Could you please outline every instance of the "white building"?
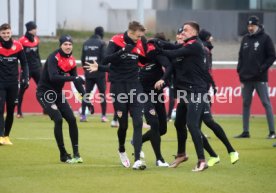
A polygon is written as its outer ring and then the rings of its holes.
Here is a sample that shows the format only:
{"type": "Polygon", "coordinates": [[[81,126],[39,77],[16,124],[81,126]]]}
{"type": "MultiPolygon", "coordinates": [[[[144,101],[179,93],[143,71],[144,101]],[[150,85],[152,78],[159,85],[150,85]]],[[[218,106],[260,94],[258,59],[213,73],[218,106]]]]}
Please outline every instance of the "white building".
{"type": "MultiPolygon", "coordinates": [[[[97,26],[101,25],[108,31],[114,32],[119,31],[126,26],[129,20],[127,19],[134,19],[138,20],[137,11],[138,1],[144,2],[144,9],[151,9],[153,0],[24,0],[24,13],[23,28],[25,23],[31,20],[36,20],[39,30],[39,35],[48,36],[56,36],[56,28],[60,28],[78,30],[92,30],[97,26]],[[127,11],[123,11],[118,15],[115,10],[129,10],[127,11]],[[114,20],[109,21],[109,17],[117,18],[118,20],[114,21],[114,20]],[[114,14],[110,16],[110,10],[114,10],[114,14]]],[[[18,35],[19,31],[19,0],[0,0],[0,24],[10,21],[14,35],[18,35]],[[10,15],[8,10],[8,8],[10,7],[10,15]],[[9,1],[11,6],[8,6],[9,1]]]]}

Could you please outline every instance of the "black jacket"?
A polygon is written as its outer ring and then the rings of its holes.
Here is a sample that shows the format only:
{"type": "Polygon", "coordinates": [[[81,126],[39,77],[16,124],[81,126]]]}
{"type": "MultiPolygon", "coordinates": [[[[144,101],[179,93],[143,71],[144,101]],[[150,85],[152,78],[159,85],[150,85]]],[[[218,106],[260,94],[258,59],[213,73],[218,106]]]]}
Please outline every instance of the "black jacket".
{"type": "Polygon", "coordinates": [[[9,83],[14,84],[18,84],[18,59],[20,62],[22,74],[21,72],[21,76],[22,75],[21,79],[28,80],[29,77],[28,66],[25,54],[22,47],[21,43],[15,40],[10,40],[9,42],[5,42],[10,44],[7,48],[4,41],[0,41],[0,84],[4,84],[9,83]]]}
{"type": "MultiPolygon", "coordinates": [[[[94,35],[83,44],[81,60],[82,64],[82,66],[84,66],[86,61],[87,62],[92,63],[94,59],[95,60],[96,60],[98,64],[101,64],[104,57],[104,55],[106,47],[106,43],[102,40],[100,36],[96,35],[94,35]]],[[[103,78],[105,77],[105,73],[100,71],[89,73],[85,68],[84,70],[86,79],[95,78],[103,78]]]]}
{"type": "Polygon", "coordinates": [[[154,90],[154,86],[157,81],[161,79],[165,81],[167,85],[167,83],[168,79],[172,70],[172,65],[169,59],[165,56],[157,53],[157,52],[154,45],[155,44],[149,43],[147,45],[147,59],[146,63],[142,66],[140,70],[139,77],[145,92],[149,92],[152,90],[154,90]],[[165,73],[163,69],[163,67],[165,69],[165,73]]]}
{"type": "Polygon", "coordinates": [[[211,80],[209,76],[208,69],[204,61],[205,56],[204,49],[203,45],[199,38],[197,36],[187,39],[180,49],[173,50],[163,50],[162,53],[174,59],[178,62],[174,62],[175,82],[174,86],[176,90],[185,90],[191,92],[199,92],[203,93],[207,92],[211,80]]]}
{"type": "Polygon", "coordinates": [[[113,36],[108,45],[105,57],[103,64],[110,64],[108,77],[110,82],[139,82],[139,60],[143,65],[145,59],[146,45],[146,40],[142,40],[135,43],[128,37],[127,32],[123,33],[125,34],[120,34],[113,36]],[[131,52],[128,52],[123,50],[126,46],[130,47],[132,46],[133,48],[131,52]]]}
{"type": "Polygon", "coordinates": [[[241,82],[250,81],[255,81],[268,82],[268,70],[275,60],[275,49],[272,41],[270,37],[264,31],[263,27],[261,25],[259,29],[255,34],[247,34],[243,37],[240,48],[239,55],[237,70],[241,82]]]}
{"type": "Polygon", "coordinates": [[[30,73],[32,71],[42,70],[40,69],[42,68],[41,59],[39,53],[39,38],[30,34],[27,31],[26,34],[19,39],[20,43],[23,45],[26,56],[28,63],[30,73]]]}
{"type": "Polygon", "coordinates": [[[74,81],[74,84],[79,93],[83,94],[85,93],[83,87],[76,81],[77,75],[76,62],[74,57],[70,55],[65,55],[67,54],[63,53],[61,49],[59,49],[50,54],[47,59],[42,71],[42,74],[37,87],[37,92],[45,92],[51,90],[55,91],[55,93],[62,93],[62,89],[65,83],[66,82],[70,81],[74,81]]]}

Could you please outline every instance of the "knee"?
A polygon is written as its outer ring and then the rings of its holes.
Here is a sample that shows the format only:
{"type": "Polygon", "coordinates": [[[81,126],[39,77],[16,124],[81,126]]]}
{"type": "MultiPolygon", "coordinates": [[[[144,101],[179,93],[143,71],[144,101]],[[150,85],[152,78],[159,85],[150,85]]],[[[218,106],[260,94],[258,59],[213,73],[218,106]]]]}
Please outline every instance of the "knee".
{"type": "Polygon", "coordinates": [[[243,103],[243,107],[250,107],[251,105],[251,101],[248,100],[244,100],[243,103]]]}
{"type": "Polygon", "coordinates": [[[126,121],[120,121],[119,119],[119,126],[118,131],[123,131],[127,130],[128,126],[128,122],[126,121]]]}
{"type": "Polygon", "coordinates": [[[161,125],[159,126],[160,132],[160,136],[165,135],[167,132],[167,125],[161,125]]]}
{"type": "Polygon", "coordinates": [[[146,119],[148,124],[152,127],[158,128],[159,126],[159,124],[158,117],[156,116],[149,115],[145,117],[148,119],[146,119]]]}
{"type": "Polygon", "coordinates": [[[187,126],[189,129],[189,131],[192,131],[196,129],[197,127],[197,125],[196,124],[191,122],[187,122],[187,126]]]}
{"type": "Polygon", "coordinates": [[[63,121],[62,117],[55,117],[53,120],[56,126],[57,125],[62,125],[63,121]]]}
{"type": "Polygon", "coordinates": [[[177,121],[176,122],[175,120],[174,125],[176,129],[176,130],[180,130],[183,126],[184,124],[177,121]]]}
{"type": "Polygon", "coordinates": [[[204,119],[203,121],[205,125],[209,128],[212,127],[213,123],[214,125],[214,120],[212,119],[204,119]]]}
{"type": "Polygon", "coordinates": [[[141,120],[136,120],[136,122],[133,118],[133,122],[135,122],[133,124],[134,128],[142,128],[143,126],[143,121],[141,120]]]}
{"type": "Polygon", "coordinates": [[[76,117],[74,116],[70,116],[67,120],[67,121],[69,124],[76,123],[76,117]]]}
{"type": "Polygon", "coordinates": [[[262,102],[263,107],[266,109],[271,108],[271,105],[269,101],[264,101],[266,102],[262,102]]]}

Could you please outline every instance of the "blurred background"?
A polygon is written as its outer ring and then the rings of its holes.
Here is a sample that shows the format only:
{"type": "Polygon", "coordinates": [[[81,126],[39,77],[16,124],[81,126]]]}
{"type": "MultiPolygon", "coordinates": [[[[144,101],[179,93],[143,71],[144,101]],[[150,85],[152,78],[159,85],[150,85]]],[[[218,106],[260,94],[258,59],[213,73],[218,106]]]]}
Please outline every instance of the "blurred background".
{"type": "MultiPolygon", "coordinates": [[[[241,114],[241,99],[240,86],[236,71],[236,68],[241,38],[247,31],[246,21],[250,15],[257,15],[264,26],[265,30],[276,43],[276,0],[0,0],[0,24],[7,22],[11,24],[13,33],[15,39],[25,33],[25,23],[32,20],[36,22],[38,27],[38,34],[41,40],[40,47],[40,55],[44,61],[52,51],[59,47],[58,38],[61,34],[69,34],[73,37],[74,43],[74,55],[77,60],[80,60],[82,46],[83,42],[89,38],[94,32],[94,28],[98,26],[104,27],[106,33],[104,39],[107,43],[115,33],[124,32],[127,28],[129,21],[136,20],[144,24],[147,29],[147,37],[151,37],[155,32],[164,32],[167,38],[171,41],[175,41],[176,30],[189,20],[197,21],[201,27],[206,29],[211,32],[214,38],[213,61],[213,75],[221,92],[233,91],[235,95],[232,104],[218,106],[214,105],[214,113],[223,114],[241,114]]],[[[276,108],[276,64],[270,69],[270,95],[273,107],[276,108]]],[[[259,100],[255,99],[257,103],[253,107],[253,114],[265,114],[259,100]]],[[[31,84],[32,88],[27,90],[26,97],[33,97],[32,93],[36,88],[31,84]]],[[[25,103],[25,107],[33,106],[25,103]]]]}
{"type": "Polygon", "coordinates": [[[87,0],[0,0],[0,23],[9,22],[13,27],[13,31],[15,35],[22,35],[24,30],[24,25],[28,20],[35,20],[39,27],[39,35],[46,36],[56,36],[58,29],[63,29],[89,31],[100,25],[104,27],[107,32],[115,33],[120,32],[125,30],[129,21],[134,20],[138,20],[145,24],[149,32],[153,33],[162,31],[168,34],[175,34],[177,28],[182,25],[184,21],[191,20],[196,20],[204,28],[210,29],[217,40],[236,40],[246,32],[245,24],[249,15],[254,14],[258,16],[274,40],[276,40],[276,0],[181,0],[87,0]]]}

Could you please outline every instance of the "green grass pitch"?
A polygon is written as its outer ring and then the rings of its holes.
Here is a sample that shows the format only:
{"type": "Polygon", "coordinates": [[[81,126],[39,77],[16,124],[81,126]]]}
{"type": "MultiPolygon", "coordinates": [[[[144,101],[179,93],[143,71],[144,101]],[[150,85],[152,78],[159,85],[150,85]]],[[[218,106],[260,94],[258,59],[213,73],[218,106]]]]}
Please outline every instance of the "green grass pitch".
{"type": "MultiPolygon", "coordinates": [[[[241,132],[241,117],[216,117],[216,119],[223,127],[234,147],[240,154],[240,161],[234,165],[230,164],[230,159],[225,148],[212,132],[203,126],[204,133],[211,137],[209,141],[221,158],[221,162],[201,173],[195,173],[191,171],[197,161],[193,144],[189,135],[187,143],[187,149],[190,159],[175,169],[169,168],[156,168],[155,163],[155,158],[149,141],[142,146],[146,156],[147,169],[143,171],[134,171],[130,169],[123,168],[120,164],[117,152],[117,129],[110,127],[110,123],[101,123],[99,115],[89,116],[89,122],[80,123],[78,117],[80,153],[84,160],[84,164],[72,165],[59,162],[59,155],[54,138],[53,129],[53,124],[47,116],[26,115],[23,119],[15,119],[10,138],[15,145],[9,146],[0,146],[0,189],[2,193],[110,193],[209,193],[271,193],[276,192],[275,186],[276,172],[276,148],[271,147],[276,140],[265,139],[268,133],[265,117],[251,117],[251,139],[234,139],[233,136],[241,132]]],[[[175,129],[172,122],[168,122],[168,133],[162,137],[162,152],[166,162],[172,162],[177,146],[175,129]]],[[[126,144],[126,149],[129,156],[134,152],[130,142],[132,134],[132,125],[130,121],[126,144]]],[[[63,131],[67,150],[72,153],[67,126],[65,120],[63,131]]]]}

